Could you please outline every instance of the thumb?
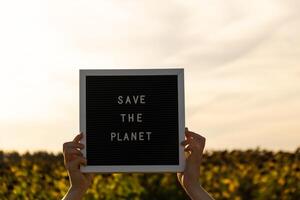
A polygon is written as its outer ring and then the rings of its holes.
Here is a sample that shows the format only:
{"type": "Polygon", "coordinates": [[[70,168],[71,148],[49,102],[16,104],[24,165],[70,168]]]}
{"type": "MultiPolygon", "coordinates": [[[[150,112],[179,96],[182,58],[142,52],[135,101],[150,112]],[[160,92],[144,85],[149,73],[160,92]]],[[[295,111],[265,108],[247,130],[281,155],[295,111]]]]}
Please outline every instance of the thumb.
{"type": "Polygon", "coordinates": [[[183,176],[183,172],[178,172],[177,175],[178,180],[181,182],[183,176]]]}

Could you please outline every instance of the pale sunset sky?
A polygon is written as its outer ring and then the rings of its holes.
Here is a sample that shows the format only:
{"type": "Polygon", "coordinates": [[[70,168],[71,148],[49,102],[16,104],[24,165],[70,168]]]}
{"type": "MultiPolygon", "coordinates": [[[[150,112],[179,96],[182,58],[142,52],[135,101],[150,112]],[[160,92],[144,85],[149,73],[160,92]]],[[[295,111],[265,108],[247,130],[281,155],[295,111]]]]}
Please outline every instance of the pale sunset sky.
{"type": "Polygon", "coordinates": [[[249,1],[231,0],[222,1],[216,0],[177,0],[169,1],[147,0],[112,0],[108,1],[56,0],[43,1],[39,0],[0,1],[0,132],[0,150],[34,151],[43,150],[56,152],[61,151],[63,142],[71,140],[79,131],[79,69],[158,68],[183,67],[185,71],[186,124],[190,130],[203,134],[207,139],[207,149],[244,149],[260,147],[264,149],[294,151],[300,144],[300,0],[253,0],[249,1]]]}

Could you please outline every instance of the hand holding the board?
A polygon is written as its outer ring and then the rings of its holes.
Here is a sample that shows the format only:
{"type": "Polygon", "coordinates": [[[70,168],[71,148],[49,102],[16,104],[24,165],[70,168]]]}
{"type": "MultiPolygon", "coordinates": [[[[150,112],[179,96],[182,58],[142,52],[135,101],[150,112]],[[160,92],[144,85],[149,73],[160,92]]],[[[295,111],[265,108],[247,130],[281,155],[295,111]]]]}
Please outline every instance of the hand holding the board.
{"type": "MultiPolygon", "coordinates": [[[[205,144],[205,138],[193,132],[191,132],[186,128],[185,134],[186,140],[182,142],[182,145],[185,146],[186,158],[186,163],[185,170],[182,172],[177,174],[178,179],[182,186],[190,197],[194,200],[209,200],[214,199],[199,185],[198,179],[200,174],[199,169],[202,159],[203,152],[205,144]]],[[[84,145],[79,142],[82,139],[83,135],[82,133],[75,137],[73,141],[64,143],[63,148],[64,162],[67,169],[70,181],[70,187],[67,193],[62,200],[81,200],[89,186],[92,184],[93,174],[85,174],[80,171],[80,165],[86,165],[86,160],[83,156],[79,149],[84,148],[84,145]]]]}
{"type": "Polygon", "coordinates": [[[70,188],[68,192],[64,198],[64,200],[71,199],[81,199],[88,188],[91,184],[93,178],[93,174],[85,174],[80,171],[80,165],[86,165],[86,160],[83,156],[79,149],[85,148],[84,147],[84,145],[79,142],[82,138],[84,134],[81,133],[75,137],[73,141],[64,143],[63,146],[64,163],[66,168],[67,169],[70,181],[70,188]]]}
{"type": "Polygon", "coordinates": [[[200,174],[200,166],[202,159],[205,142],[206,139],[202,136],[196,133],[189,131],[186,127],[185,132],[185,137],[186,139],[181,144],[185,147],[184,150],[186,153],[186,163],[185,170],[182,172],[177,174],[178,179],[180,183],[190,197],[194,200],[213,199],[200,185],[198,181],[200,174]]]}

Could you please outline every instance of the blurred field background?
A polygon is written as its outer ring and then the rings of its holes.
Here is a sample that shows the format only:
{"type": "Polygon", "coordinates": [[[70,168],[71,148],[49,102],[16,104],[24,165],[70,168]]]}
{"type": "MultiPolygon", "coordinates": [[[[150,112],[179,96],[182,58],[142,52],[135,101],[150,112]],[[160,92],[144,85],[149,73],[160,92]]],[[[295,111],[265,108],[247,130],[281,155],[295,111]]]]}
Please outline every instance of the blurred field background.
{"type": "MultiPolygon", "coordinates": [[[[300,147],[294,152],[276,152],[261,150],[261,149],[241,151],[236,150],[230,151],[220,151],[206,152],[201,169],[199,169],[201,173],[200,181],[202,186],[216,199],[226,199],[237,200],[241,199],[272,200],[300,200],[300,147]]],[[[6,153],[0,150],[0,200],[35,199],[58,199],[62,198],[68,189],[69,184],[67,173],[63,165],[63,159],[62,154],[52,154],[45,152],[27,153],[20,155],[15,152],[6,153]]],[[[92,187],[88,191],[84,199],[88,200],[93,199],[113,200],[117,199],[124,200],[130,199],[137,200],[173,200],[188,199],[178,182],[175,174],[108,174],[95,176],[92,187]]]]}
{"type": "MultiPolygon", "coordinates": [[[[0,200],[29,199],[61,199],[69,185],[61,154],[62,144],[70,140],[78,133],[79,117],[79,69],[172,68],[181,67],[185,68],[185,93],[186,125],[191,130],[204,135],[207,139],[205,159],[201,171],[200,183],[217,199],[300,200],[299,158],[300,134],[300,0],[253,0],[249,1],[231,0],[222,1],[218,0],[92,0],[88,1],[80,0],[11,0],[0,2],[0,195],[0,200]]],[[[85,199],[139,199],[144,200],[167,199],[187,199],[174,174],[109,174],[97,176],[85,199]]]]}

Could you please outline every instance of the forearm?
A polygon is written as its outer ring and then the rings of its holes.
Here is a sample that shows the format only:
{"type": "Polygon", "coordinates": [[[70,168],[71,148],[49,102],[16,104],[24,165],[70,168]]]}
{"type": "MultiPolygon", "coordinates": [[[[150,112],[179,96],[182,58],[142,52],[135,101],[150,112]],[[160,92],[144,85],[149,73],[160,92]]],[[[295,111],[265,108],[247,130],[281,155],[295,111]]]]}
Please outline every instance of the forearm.
{"type": "Polygon", "coordinates": [[[192,200],[213,200],[213,197],[210,196],[208,192],[206,192],[206,190],[204,188],[197,184],[195,184],[192,188],[187,191],[188,194],[192,200]]]}
{"type": "Polygon", "coordinates": [[[77,189],[75,189],[71,187],[70,187],[66,195],[64,196],[62,200],[81,200],[83,197],[85,192],[77,189]]]}

